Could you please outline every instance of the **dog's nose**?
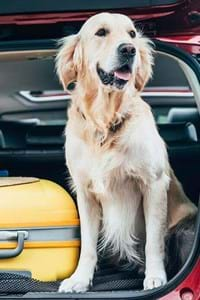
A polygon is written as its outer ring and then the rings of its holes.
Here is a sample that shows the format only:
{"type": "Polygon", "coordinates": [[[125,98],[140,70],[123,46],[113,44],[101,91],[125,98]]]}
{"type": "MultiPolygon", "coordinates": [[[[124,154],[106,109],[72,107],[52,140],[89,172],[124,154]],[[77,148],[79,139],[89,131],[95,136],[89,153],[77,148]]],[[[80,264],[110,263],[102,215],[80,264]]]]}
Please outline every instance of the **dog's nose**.
{"type": "Polygon", "coordinates": [[[118,48],[118,52],[119,54],[124,56],[125,57],[132,57],[134,56],[136,51],[134,46],[132,44],[126,43],[122,43],[124,44],[120,44],[118,48]]]}

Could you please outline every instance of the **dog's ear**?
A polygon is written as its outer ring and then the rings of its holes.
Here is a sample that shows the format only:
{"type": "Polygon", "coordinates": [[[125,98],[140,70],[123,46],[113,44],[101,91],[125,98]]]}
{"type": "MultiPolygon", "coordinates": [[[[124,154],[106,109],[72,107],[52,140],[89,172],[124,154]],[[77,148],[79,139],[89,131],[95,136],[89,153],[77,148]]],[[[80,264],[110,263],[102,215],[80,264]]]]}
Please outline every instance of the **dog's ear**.
{"type": "Polygon", "coordinates": [[[136,70],[135,83],[135,87],[138,91],[142,91],[144,87],[152,75],[153,57],[153,50],[152,45],[148,39],[142,37],[140,41],[139,53],[140,55],[140,61],[139,65],[136,70]]]}
{"type": "Polygon", "coordinates": [[[73,82],[75,82],[77,78],[77,74],[82,63],[82,56],[79,36],[77,35],[72,35],[68,37],[61,40],[62,46],[59,51],[56,58],[56,68],[59,79],[65,89],[67,89],[69,85],[73,82]]]}

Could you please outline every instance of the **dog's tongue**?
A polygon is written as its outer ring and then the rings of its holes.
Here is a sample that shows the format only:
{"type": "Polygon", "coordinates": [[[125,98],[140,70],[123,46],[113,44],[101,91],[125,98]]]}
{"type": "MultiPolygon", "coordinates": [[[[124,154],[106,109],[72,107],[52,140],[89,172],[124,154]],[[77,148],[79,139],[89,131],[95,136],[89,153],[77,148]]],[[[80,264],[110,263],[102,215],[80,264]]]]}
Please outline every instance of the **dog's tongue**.
{"type": "Polygon", "coordinates": [[[131,73],[129,72],[115,71],[114,74],[114,76],[120,79],[127,81],[130,79],[131,75],[131,73]]]}

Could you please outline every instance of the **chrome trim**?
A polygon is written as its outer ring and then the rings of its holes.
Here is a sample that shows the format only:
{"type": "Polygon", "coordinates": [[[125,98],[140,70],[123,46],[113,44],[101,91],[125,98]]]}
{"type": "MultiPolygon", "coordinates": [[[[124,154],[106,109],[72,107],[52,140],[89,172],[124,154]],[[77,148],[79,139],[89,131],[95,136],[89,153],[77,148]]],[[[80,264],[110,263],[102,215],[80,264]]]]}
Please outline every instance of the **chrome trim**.
{"type": "Polygon", "coordinates": [[[42,102],[59,101],[63,101],[70,100],[71,98],[69,94],[69,96],[67,95],[51,96],[46,96],[36,97],[32,95],[31,94],[29,91],[21,91],[18,93],[26,99],[32,102],[38,103],[42,102]]]}
{"type": "MultiPolygon", "coordinates": [[[[29,101],[36,103],[44,102],[59,101],[64,101],[72,99],[70,95],[64,95],[48,96],[44,96],[38,97],[31,95],[32,94],[28,91],[20,91],[19,94],[29,101]]],[[[182,97],[187,98],[192,97],[194,96],[192,92],[159,92],[161,91],[155,92],[145,91],[141,93],[142,96],[147,97],[182,97]]]]}
{"type": "Polygon", "coordinates": [[[192,92],[142,92],[142,96],[153,97],[192,97],[194,96],[192,92]]]}

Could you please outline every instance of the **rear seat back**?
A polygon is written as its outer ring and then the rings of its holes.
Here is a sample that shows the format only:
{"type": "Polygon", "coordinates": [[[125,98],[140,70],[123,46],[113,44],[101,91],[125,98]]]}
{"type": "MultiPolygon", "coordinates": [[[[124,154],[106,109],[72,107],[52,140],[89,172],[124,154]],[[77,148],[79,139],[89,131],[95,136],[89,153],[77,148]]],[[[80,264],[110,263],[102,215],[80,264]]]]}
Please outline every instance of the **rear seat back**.
{"type": "Polygon", "coordinates": [[[190,122],[195,125],[198,137],[200,138],[200,114],[197,108],[171,108],[168,114],[168,122],[170,123],[189,122],[190,122]]]}
{"type": "MultiPolygon", "coordinates": [[[[43,126],[35,124],[32,126],[29,124],[21,124],[17,127],[15,122],[9,124],[0,122],[0,140],[4,142],[0,142],[0,159],[1,169],[7,169],[11,176],[33,176],[53,180],[66,188],[68,173],[65,166],[64,151],[63,147],[64,141],[62,134],[64,130],[64,126],[43,126]]],[[[158,127],[160,134],[166,142],[169,155],[170,162],[177,176],[182,183],[187,194],[197,204],[200,188],[199,182],[200,174],[200,143],[197,138],[196,130],[193,124],[186,122],[179,123],[163,124],[159,124],[158,127]]]]}
{"type": "Polygon", "coordinates": [[[166,142],[167,143],[191,143],[196,142],[198,141],[197,134],[195,126],[191,123],[187,122],[179,122],[181,123],[164,124],[160,124],[158,127],[160,135],[161,135],[166,142]]]}
{"type": "MultiPolygon", "coordinates": [[[[0,149],[11,149],[15,150],[19,149],[24,150],[35,148],[42,149],[49,149],[53,147],[59,148],[63,147],[64,143],[64,125],[48,125],[32,124],[20,122],[16,122],[0,121],[0,149]]],[[[186,122],[178,122],[180,123],[162,124],[158,124],[158,129],[161,136],[162,136],[166,143],[192,143],[197,142],[198,139],[195,127],[192,123],[186,122]]]]}

